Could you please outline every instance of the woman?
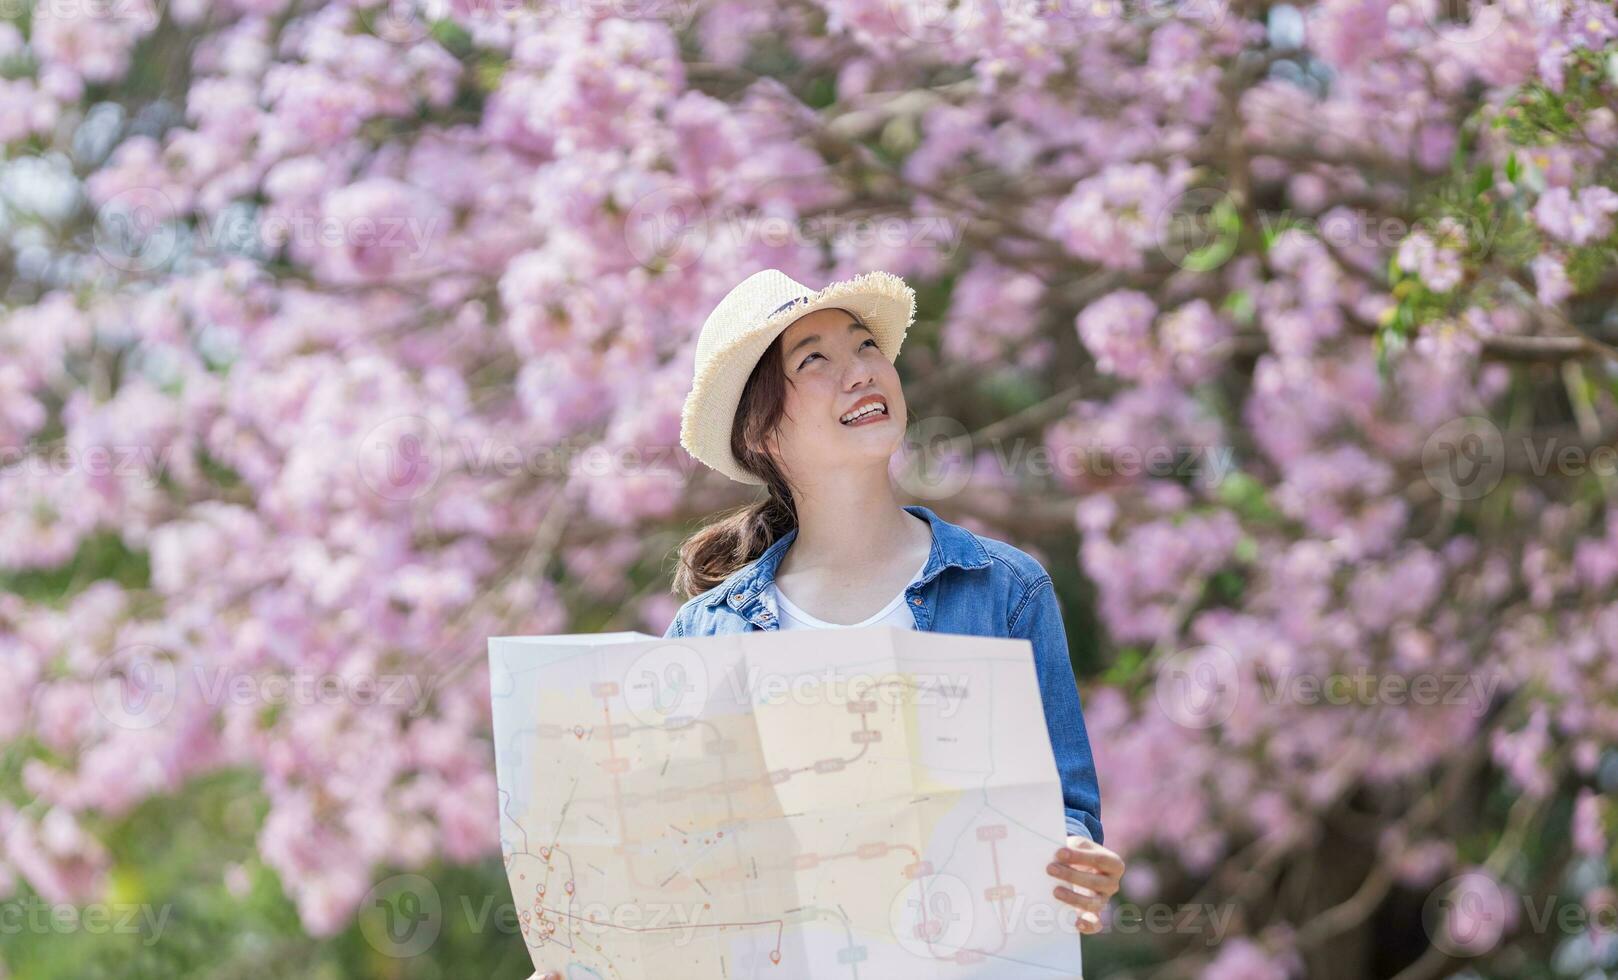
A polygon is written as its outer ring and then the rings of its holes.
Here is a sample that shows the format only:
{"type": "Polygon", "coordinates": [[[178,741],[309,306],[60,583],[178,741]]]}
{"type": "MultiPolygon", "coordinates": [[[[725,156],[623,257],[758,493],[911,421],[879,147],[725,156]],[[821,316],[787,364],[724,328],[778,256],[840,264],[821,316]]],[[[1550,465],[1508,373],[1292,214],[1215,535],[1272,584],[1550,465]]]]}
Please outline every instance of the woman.
{"type": "Polygon", "coordinates": [[[699,531],[682,545],[675,586],[687,598],[664,635],[693,636],[776,629],[847,628],[879,624],[938,632],[1027,638],[1032,643],[1047,726],[1062,784],[1068,838],[1047,866],[1056,898],[1076,909],[1078,929],[1088,935],[1100,930],[1099,913],[1118,887],[1125,862],[1102,844],[1098,789],[1060,613],[1049,576],[1033,557],[1007,544],[944,521],[926,507],[897,503],[888,466],[905,433],[906,405],[894,362],[914,315],[914,292],[897,277],[876,271],[813,292],[774,269],[757,273],[732,290],[709,317],[697,342],[695,383],[683,409],[681,443],[692,456],[739,482],[768,487],[767,498],[699,531]]]}

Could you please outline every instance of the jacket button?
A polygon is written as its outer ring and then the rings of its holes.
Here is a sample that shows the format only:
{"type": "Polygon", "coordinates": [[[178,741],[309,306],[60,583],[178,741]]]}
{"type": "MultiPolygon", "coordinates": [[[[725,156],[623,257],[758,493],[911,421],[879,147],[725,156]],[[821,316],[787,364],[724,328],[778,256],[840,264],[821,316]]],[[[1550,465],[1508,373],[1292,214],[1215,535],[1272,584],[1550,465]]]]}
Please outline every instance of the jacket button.
{"type": "Polygon", "coordinates": [[[923,600],[919,596],[912,599],[913,604],[918,606],[922,605],[923,600]]]}

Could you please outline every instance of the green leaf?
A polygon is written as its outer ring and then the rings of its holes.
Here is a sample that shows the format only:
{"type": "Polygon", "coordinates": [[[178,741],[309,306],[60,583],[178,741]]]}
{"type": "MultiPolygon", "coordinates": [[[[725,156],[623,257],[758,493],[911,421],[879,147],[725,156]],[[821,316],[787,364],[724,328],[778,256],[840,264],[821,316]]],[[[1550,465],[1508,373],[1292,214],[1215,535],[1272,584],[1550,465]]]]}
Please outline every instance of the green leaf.
{"type": "Polygon", "coordinates": [[[1216,489],[1218,499],[1245,520],[1264,521],[1280,520],[1280,515],[1270,502],[1264,485],[1249,474],[1236,471],[1230,473],[1221,481],[1216,489]]]}
{"type": "Polygon", "coordinates": [[[1212,229],[1215,233],[1209,243],[1188,253],[1181,262],[1182,267],[1193,272],[1206,272],[1219,268],[1234,254],[1240,237],[1241,217],[1234,203],[1227,196],[1220,199],[1210,213],[1212,229]]]}
{"type": "Polygon", "coordinates": [[[1254,300],[1249,290],[1235,290],[1228,294],[1219,309],[1238,325],[1250,325],[1255,315],[1256,309],[1254,300]]]}

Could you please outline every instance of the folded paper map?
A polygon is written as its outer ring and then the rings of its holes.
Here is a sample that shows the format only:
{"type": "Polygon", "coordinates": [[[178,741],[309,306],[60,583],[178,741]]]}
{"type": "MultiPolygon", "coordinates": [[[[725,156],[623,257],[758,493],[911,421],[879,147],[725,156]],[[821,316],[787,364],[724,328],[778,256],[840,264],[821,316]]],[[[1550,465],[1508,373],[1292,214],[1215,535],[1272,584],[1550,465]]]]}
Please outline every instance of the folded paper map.
{"type": "Polygon", "coordinates": [[[1080,942],[1072,908],[1056,899],[1046,867],[1066,838],[1063,804],[1028,641],[942,634],[878,626],[834,631],[772,631],[678,639],[630,633],[489,639],[502,850],[521,928],[536,968],[574,980],[822,980],[1079,978],[1080,942]]]}

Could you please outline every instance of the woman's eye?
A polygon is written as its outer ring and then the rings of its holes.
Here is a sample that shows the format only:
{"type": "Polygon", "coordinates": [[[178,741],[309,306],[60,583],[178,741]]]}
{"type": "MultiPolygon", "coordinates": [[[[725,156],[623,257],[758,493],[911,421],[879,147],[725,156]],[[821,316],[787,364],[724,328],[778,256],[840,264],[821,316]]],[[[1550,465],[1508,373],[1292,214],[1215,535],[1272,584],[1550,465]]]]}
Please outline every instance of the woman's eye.
{"type": "MultiPolygon", "coordinates": [[[[800,369],[807,364],[815,357],[824,357],[818,352],[812,352],[801,361],[799,367],[800,369]]],[[[863,349],[864,344],[876,344],[874,338],[866,338],[861,345],[863,349]]]]}

